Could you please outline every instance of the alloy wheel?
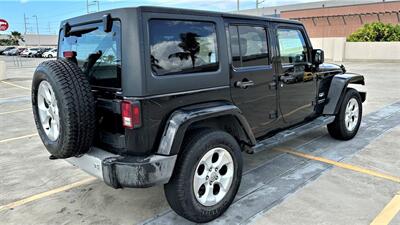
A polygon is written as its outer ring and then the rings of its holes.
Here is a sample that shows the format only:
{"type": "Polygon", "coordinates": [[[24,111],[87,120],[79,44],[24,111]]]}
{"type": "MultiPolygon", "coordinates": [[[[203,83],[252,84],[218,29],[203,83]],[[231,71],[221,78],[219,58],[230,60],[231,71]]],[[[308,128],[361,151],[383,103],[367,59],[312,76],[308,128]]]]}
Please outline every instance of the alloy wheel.
{"type": "Polygon", "coordinates": [[[39,85],[37,97],[38,108],[41,125],[47,136],[51,141],[55,141],[58,139],[60,132],[60,124],[59,111],[55,94],[49,82],[43,80],[39,85]]]}
{"type": "Polygon", "coordinates": [[[205,206],[213,206],[219,203],[226,195],[229,191],[232,184],[234,173],[234,166],[233,159],[230,153],[224,148],[218,147],[219,148],[214,148],[208,151],[200,160],[195,171],[193,182],[193,190],[196,198],[199,203],[205,206]]]}
{"type": "Polygon", "coordinates": [[[349,131],[353,131],[357,125],[358,124],[359,114],[359,108],[357,100],[355,98],[351,98],[348,102],[346,107],[345,116],[345,125],[347,130],[349,131]]]}

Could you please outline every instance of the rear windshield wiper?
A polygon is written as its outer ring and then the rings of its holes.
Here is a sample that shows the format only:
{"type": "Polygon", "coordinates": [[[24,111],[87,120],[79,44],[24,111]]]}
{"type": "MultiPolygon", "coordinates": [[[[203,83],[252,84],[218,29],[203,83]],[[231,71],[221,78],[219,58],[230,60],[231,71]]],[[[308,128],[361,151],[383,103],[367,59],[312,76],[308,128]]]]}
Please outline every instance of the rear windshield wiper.
{"type": "Polygon", "coordinates": [[[93,67],[96,63],[97,61],[102,55],[103,54],[101,50],[100,50],[95,53],[93,53],[88,56],[87,61],[84,65],[84,73],[87,75],[89,75],[89,72],[93,67]]]}

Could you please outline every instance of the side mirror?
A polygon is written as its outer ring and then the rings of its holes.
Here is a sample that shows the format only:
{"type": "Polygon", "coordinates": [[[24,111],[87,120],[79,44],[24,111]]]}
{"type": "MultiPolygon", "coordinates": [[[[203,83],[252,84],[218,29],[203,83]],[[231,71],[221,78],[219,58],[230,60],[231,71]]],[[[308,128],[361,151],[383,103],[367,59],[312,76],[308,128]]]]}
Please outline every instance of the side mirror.
{"type": "Polygon", "coordinates": [[[319,65],[323,63],[324,63],[324,51],[320,49],[314,49],[312,52],[313,64],[318,66],[319,65]]]}

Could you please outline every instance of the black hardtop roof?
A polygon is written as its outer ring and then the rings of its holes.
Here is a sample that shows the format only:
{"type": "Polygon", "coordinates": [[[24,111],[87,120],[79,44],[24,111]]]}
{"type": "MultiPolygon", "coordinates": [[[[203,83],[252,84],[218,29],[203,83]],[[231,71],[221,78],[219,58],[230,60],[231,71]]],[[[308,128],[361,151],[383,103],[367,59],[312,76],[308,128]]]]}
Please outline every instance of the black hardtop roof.
{"type": "Polygon", "coordinates": [[[265,17],[255,16],[240,14],[221,12],[214,11],[196,10],[189,9],[173,8],[162,7],[146,6],[140,6],[139,9],[146,12],[174,13],[183,14],[203,15],[212,16],[220,16],[228,18],[248,19],[255,20],[260,20],[278,22],[301,24],[301,23],[297,21],[278,18],[272,17],[265,17]]]}
{"type": "Polygon", "coordinates": [[[72,24],[80,23],[84,23],[91,20],[95,18],[101,18],[104,14],[108,13],[112,14],[122,12],[127,12],[132,11],[132,13],[136,13],[138,11],[145,12],[160,13],[183,14],[195,15],[204,16],[211,16],[229,18],[237,19],[260,20],[274,22],[296,24],[301,24],[300,22],[293,20],[271,17],[264,17],[247,15],[231,13],[211,11],[199,10],[188,9],[174,8],[163,7],[147,6],[140,6],[138,7],[129,7],[113,9],[94,13],[84,15],[68,19],[61,22],[61,25],[67,22],[72,22],[72,24]]]}

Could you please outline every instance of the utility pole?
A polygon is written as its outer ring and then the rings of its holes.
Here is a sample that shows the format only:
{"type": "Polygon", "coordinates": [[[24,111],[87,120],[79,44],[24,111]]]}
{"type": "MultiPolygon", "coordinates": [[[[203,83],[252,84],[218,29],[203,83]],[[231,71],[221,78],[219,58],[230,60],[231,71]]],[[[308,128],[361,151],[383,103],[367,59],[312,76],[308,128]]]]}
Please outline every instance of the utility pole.
{"type": "Polygon", "coordinates": [[[28,19],[25,14],[24,12],[24,33],[26,36],[27,30],[27,25],[28,21],[27,23],[28,19]]]}
{"type": "Polygon", "coordinates": [[[39,28],[38,23],[38,19],[37,15],[33,15],[32,17],[35,17],[36,21],[37,32],[38,42],[38,46],[41,46],[40,39],[39,28]]]}
{"type": "Polygon", "coordinates": [[[237,0],[237,10],[239,13],[240,9],[240,2],[239,1],[241,0],[237,0]]]}

